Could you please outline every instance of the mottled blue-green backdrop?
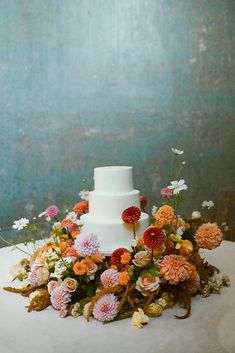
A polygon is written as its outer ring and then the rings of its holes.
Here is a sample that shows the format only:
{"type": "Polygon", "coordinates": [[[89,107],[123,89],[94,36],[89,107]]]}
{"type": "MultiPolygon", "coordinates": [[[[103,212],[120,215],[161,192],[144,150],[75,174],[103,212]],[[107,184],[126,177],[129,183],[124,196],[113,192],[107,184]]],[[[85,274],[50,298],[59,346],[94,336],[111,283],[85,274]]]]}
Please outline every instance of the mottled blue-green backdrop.
{"type": "Polygon", "coordinates": [[[174,146],[185,150],[184,158],[187,162],[184,176],[189,187],[185,209],[189,212],[199,208],[202,201],[212,199],[216,205],[212,212],[219,222],[228,221],[231,229],[226,238],[234,240],[234,184],[234,139],[233,135],[235,108],[235,0],[35,0],[0,0],[0,180],[1,194],[0,205],[0,226],[11,225],[14,220],[32,213],[37,214],[50,204],[69,204],[77,201],[82,177],[88,178],[88,185],[92,187],[93,167],[107,165],[133,165],[135,169],[135,186],[150,198],[149,204],[160,204],[159,189],[169,183],[169,163],[171,156],[170,147],[174,146]]]}

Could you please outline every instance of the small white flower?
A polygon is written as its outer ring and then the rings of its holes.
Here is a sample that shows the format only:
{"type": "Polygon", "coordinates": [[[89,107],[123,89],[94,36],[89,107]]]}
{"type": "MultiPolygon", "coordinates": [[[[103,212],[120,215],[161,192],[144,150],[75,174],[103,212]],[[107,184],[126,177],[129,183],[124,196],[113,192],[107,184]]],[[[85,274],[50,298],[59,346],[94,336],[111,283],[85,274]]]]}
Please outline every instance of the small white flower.
{"type": "Polygon", "coordinates": [[[229,228],[226,222],[222,222],[221,224],[221,228],[223,228],[223,231],[226,232],[230,229],[229,228]]]}
{"type": "Polygon", "coordinates": [[[185,152],[176,148],[171,148],[172,152],[177,155],[180,155],[184,153],[185,152]]]}
{"type": "Polygon", "coordinates": [[[13,228],[19,230],[17,231],[21,230],[27,226],[29,222],[29,220],[25,218],[21,218],[21,219],[14,221],[14,223],[12,227],[13,228]]]}
{"type": "Polygon", "coordinates": [[[43,216],[47,213],[45,211],[41,212],[38,216],[38,218],[44,217],[43,216]]]}
{"type": "Polygon", "coordinates": [[[152,211],[152,215],[154,218],[157,211],[158,207],[154,205],[152,207],[151,213],[152,211]]]}
{"type": "Polygon", "coordinates": [[[183,160],[182,165],[186,165],[186,161],[184,161],[183,160]]]}
{"type": "Polygon", "coordinates": [[[178,227],[176,233],[178,236],[182,236],[183,232],[184,227],[183,229],[183,227],[178,227]]]}
{"type": "Polygon", "coordinates": [[[193,211],[192,214],[192,219],[197,219],[201,218],[201,213],[198,211],[193,211]]]}
{"type": "Polygon", "coordinates": [[[183,190],[187,190],[188,188],[183,179],[182,179],[178,181],[171,181],[171,185],[167,187],[170,189],[173,189],[173,194],[177,194],[181,191],[183,190]]]}
{"type": "Polygon", "coordinates": [[[53,229],[60,229],[61,227],[61,222],[55,222],[53,225],[53,229]]]}
{"type": "Polygon", "coordinates": [[[80,198],[84,200],[89,201],[89,190],[88,190],[82,189],[84,190],[81,190],[79,194],[80,198]]]}
{"type": "Polygon", "coordinates": [[[214,206],[214,202],[211,200],[209,201],[203,201],[202,206],[203,208],[207,208],[208,210],[212,208],[214,206]]]}
{"type": "Polygon", "coordinates": [[[72,211],[73,212],[70,212],[67,214],[66,219],[68,219],[74,222],[75,221],[77,221],[77,214],[76,213],[72,211]]]}

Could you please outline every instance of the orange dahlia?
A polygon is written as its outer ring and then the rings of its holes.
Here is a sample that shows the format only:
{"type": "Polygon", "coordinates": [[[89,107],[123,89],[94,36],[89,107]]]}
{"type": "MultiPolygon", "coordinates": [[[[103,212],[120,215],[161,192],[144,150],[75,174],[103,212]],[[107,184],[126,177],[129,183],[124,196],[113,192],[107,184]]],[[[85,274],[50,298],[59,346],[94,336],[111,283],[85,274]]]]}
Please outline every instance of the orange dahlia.
{"type": "Polygon", "coordinates": [[[123,211],[122,215],[122,219],[124,223],[128,224],[132,224],[139,221],[139,220],[141,216],[141,211],[138,207],[134,206],[131,206],[123,211]]]}
{"type": "Polygon", "coordinates": [[[83,214],[87,212],[88,212],[89,208],[89,202],[87,201],[81,201],[76,204],[75,205],[73,209],[76,214],[79,215],[83,214]]]}
{"type": "Polygon", "coordinates": [[[189,263],[185,258],[180,255],[175,255],[171,254],[173,255],[166,255],[163,260],[159,265],[161,275],[163,276],[165,280],[169,281],[169,284],[176,285],[180,282],[182,282],[192,278],[195,272],[195,270],[194,266],[189,263]]]}
{"type": "Polygon", "coordinates": [[[211,250],[219,246],[223,239],[223,234],[221,230],[216,223],[203,223],[197,230],[195,234],[195,240],[197,244],[199,247],[211,250]]]}
{"type": "Polygon", "coordinates": [[[172,207],[168,205],[164,205],[158,209],[155,215],[156,221],[156,226],[161,228],[171,223],[174,217],[174,211],[172,207]]]}
{"type": "Polygon", "coordinates": [[[144,246],[145,244],[148,248],[153,249],[159,248],[164,242],[165,241],[165,237],[164,233],[161,229],[154,226],[149,226],[145,231],[143,236],[144,246]]]}

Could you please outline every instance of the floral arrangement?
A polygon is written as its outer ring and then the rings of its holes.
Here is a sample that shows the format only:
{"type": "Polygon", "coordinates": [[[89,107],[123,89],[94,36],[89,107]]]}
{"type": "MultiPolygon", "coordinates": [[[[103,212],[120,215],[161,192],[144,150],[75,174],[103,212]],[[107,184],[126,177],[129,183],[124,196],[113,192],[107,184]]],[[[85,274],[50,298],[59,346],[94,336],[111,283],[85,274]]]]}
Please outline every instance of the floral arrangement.
{"type": "MultiPolygon", "coordinates": [[[[123,222],[133,226],[133,245],[131,250],[124,248],[118,248],[109,256],[104,257],[99,247],[99,241],[96,234],[81,233],[82,225],[78,217],[87,212],[89,205],[89,191],[84,188],[79,194],[82,200],[75,205],[72,210],[65,209],[60,211],[57,206],[51,205],[31,221],[23,218],[14,222],[13,228],[19,231],[26,229],[42,234],[42,229],[39,224],[42,219],[51,224],[50,238],[43,237],[45,244],[39,247],[34,239],[29,239],[33,244],[33,253],[28,253],[29,247],[26,241],[27,248],[20,249],[30,255],[29,259],[25,258],[11,269],[13,280],[17,279],[23,282],[23,287],[19,289],[5,286],[5,290],[29,297],[28,311],[41,311],[50,305],[58,312],[60,317],[71,315],[75,318],[82,315],[88,320],[92,317],[104,323],[126,318],[132,316],[131,324],[139,328],[148,323],[150,317],[156,317],[161,315],[165,309],[172,308],[176,302],[185,308],[185,314],[181,316],[174,316],[179,319],[187,318],[190,314],[192,296],[199,294],[203,297],[207,297],[212,293],[219,293],[222,286],[229,286],[229,278],[225,275],[221,277],[216,276],[219,270],[201,257],[200,248],[211,250],[219,246],[223,238],[223,232],[228,227],[224,224],[211,223],[204,219],[199,211],[194,211],[190,218],[183,218],[178,215],[178,208],[183,199],[183,194],[188,188],[184,180],[179,177],[186,162],[176,163],[176,159],[184,152],[172,147],[173,156],[171,166],[172,182],[160,191],[164,203],[158,208],[154,205],[152,211],[153,218],[150,225],[139,239],[136,238],[135,228],[141,216],[141,209],[135,206],[125,209],[121,215],[123,222]]],[[[203,209],[209,209],[215,205],[212,201],[205,201],[201,204],[203,209]]],[[[143,194],[140,198],[140,203],[142,210],[147,206],[147,199],[143,194]]],[[[1,237],[8,245],[12,244],[1,237]]],[[[19,245],[14,246],[20,250],[19,245]]]]}

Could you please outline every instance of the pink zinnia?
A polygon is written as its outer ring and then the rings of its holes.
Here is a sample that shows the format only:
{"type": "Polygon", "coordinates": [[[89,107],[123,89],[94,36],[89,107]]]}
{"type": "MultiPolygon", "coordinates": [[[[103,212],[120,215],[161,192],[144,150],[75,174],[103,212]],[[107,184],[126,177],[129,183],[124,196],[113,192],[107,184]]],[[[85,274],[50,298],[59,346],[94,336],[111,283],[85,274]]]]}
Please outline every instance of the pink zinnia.
{"type": "Polygon", "coordinates": [[[216,223],[203,223],[197,230],[195,234],[195,240],[197,244],[199,247],[211,250],[219,246],[223,239],[223,234],[222,232],[216,223]]]}
{"type": "Polygon", "coordinates": [[[56,205],[52,205],[50,206],[47,208],[46,208],[44,212],[45,212],[45,216],[47,217],[54,218],[56,215],[57,217],[57,215],[59,211],[58,207],[56,205]]]}
{"type": "Polygon", "coordinates": [[[195,268],[183,257],[179,255],[175,255],[171,254],[173,255],[166,255],[163,260],[159,265],[161,275],[163,276],[165,280],[169,281],[170,284],[175,285],[182,281],[182,282],[191,278],[195,272],[195,268]]]}
{"type": "Polygon", "coordinates": [[[102,322],[107,322],[112,321],[117,314],[117,310],[119,303],[118,299],[116,298],[114,294],[107,294],[103,296],[95,303],[95,305],[93,310],[93,314],[96,319],[102,322]]]}
{"type": "Polygon", "coordinates": [[[162,191],[160,192],[162,197],[166,199],[170,199],[173,195],[173,190],[168,188],[169,187],[166,187],[160,190],[162,191]]]}
{"type": "Polygon", "coordinates": [[[51,295],[51,303],[54,308],[58,310],[59,310],[67,305],[66,304],[70,302],[71,300],[71,295],[67,290],[66,292],[62,286],[58,286],[53,289],[51,295]]]}
{"type": "Polygon", "coordinates": [[[99,243],[96,235],[92,233],[88,234],[89,233],[84,233],[82,234],[81,234],[76,238],[74,243],[74,247],[78,254],[83,257],[90,256],[98,252],[99,248],[99,243]]]}
{"type": "Polygon", "coordinates": [[[102,285],[106,288],[110,287],[114,287],[114,286],[119,284],[119,279],[118,281],[119,276],[119,272],[117,270],[113,269],[107,269],[102,273],[100,277],[102,285]]]}

